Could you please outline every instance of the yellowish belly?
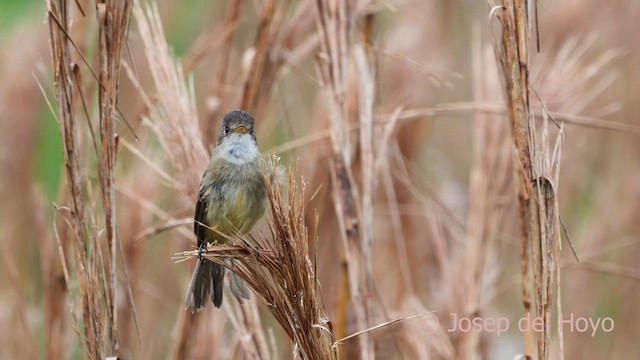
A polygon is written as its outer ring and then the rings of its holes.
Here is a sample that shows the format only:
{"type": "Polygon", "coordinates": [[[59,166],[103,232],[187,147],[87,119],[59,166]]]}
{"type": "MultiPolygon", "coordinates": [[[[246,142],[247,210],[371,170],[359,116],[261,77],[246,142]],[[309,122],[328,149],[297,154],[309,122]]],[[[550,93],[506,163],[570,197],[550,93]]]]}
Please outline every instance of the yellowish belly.
{"type": "Polygon", "coordinates": [[[208,231],[207,236],[207,242],[225,242],[225,238],[217,232],[229,235],[237,234],[238,233],[243,234],[248,233],[262,215],[265,207],[265,198],[262,191],[237,184],[234,191],[230,191],[224,198],[208,207],[207,218],[209,226],[216,229],[218,231],[208,231]]]}

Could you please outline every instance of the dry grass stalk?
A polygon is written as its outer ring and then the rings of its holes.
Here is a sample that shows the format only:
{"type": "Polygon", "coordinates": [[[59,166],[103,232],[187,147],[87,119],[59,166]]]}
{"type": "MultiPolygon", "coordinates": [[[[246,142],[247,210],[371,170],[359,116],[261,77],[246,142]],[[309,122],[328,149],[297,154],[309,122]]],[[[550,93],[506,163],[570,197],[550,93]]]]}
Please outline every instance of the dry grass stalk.
{"type": "MultiPolygon", "coordinates": [[[[117,144],[115,129],[116,108],[121,51],[126,37],[131,6],[131,1],[96,3],[96,14],[98,21],[98,48],[99,70],[97,74],[89,65],[98,89],[98,101],[100,113],[100,148],[97,147],[88,109],[89,101],[76,59],[81,58],[88,65],[78,46],[70,36],[71,11],[66,1],[49,1],[47,5],[51,48],[56,88],[57,116],[63,141],[68,189],[72,202],[68,218],[73,231],[73,241],[80,299],[82,306],[84,334],[79,334],[91,359],[99,359],[105,354],[119,354],[116,315],[117,251],[115,209],[115,163],[117,144]],[[88,121],[89,132],[94,142],[95,157],[99,159],[98,170],[106,237],[106,245],[101,240],[97,209],[91,198],[92,184],[84,177],[80,157],[80,139],[82,133],[76,122],[76,109],[81,106],[88,121]],[[109,340],[108,348],[103,343],[103,333],[106,329],[109,340]],[[85,191],[89,203],[85,204],[85,191]]],[[[60,254],[64,263],[64,250],[60,250],[60,254]]]]}
{"type": "MultiPolygon", "coordinates": [[[[36,216],[29,220],[35,223],[38,233],[39,244],[43,274],[44,295],[45,307],[44,311],[46,335],[45,344],[45,350],[46,358],[63,358],[68,346],[66,340],[71,330],[67,324],[64,310],[69,276],[65,276],[65,270],[61,263],[65,258],[64,250],[68,246],[62,246],[56,236],[56,231],[51,232],[45,220],[46,208],[44,202],[44,197],[40,191],[36,189],[35,205],[33,207],[36,216]]],[[[55,117],[56,113],[38,78],[34,75],[35,80],[49,110],[55,117]]],[[[68,243],[69,236],[64,236],[64,241],[68,243]]],[[[64,226],[65,232],[70,231],[69,227],[64,226]]],[[[72,304],[69,308],[75,308],[72,304]]],[[[76,325],[75,313],[73,313],[76,325]]],[[[58,226],[54,224],[54,229],[58,226]]]]}
{"type": "MultiPolygon", "coordinates": [[[[53,234],[49,229],[51,225],[44,222],[44,219],[39,219],[39,226],[42,230],[39,247],[43,250],[41,256],[41,260],[43,267],[44,280],[45,318],[47,336],[45,340],[45,358],[64,358],[66,354],[68,336],[71,331],[68,320],[66,318],[65,305],[67,290],[67,283],[60,260],[64,258],[64,254],[58,254],[57,244],[53,234]]],[[[43,203],[39,203],[37,207],[39,214],[46,214],[46,208],[43,203]]],[[[65,239],[70,239],[66,235],[65,239]]]]}
{"type": "Polygon", "coordinates": [[[83,343],[90,359],[100,359],[102,355],[101,344],[102,336],[102,329],[99,324],[101,317],[101,308],[91,308],[95,304],[94,297],[98,292],[89,278],[89,267],[93,265],[88,262],[85,246],[85,239],[89,239],[89,235],[85,221],[85,206],[83,196],[82,181],[79,156],[78,135],[74,113],[74,107],[77,100],[75,93],[72,66],[75,62],[71,52],[71,40],[68,36],[70,17],[67,1],[59,0],[47,2],[50,39],[55,85],[55,94],[57,106],[57,118],[63,143],[63,151],[68,189],[71,199],[71,205],[68,217],[69,224],[73,230],[71,234],[75,257],[78,287],[84,328],[83,343]]]}
{"type": "MultiPolygon", "coordinates": [[[[320,35],[321,53],[318,59],[318,63],[328,106],[331,129],[331,140],[333,152],[333,159],[331,168],[334,206],[339,225],[344,254],[343,265],[345,271],[343,282],[347,277],[350,294],[359,329],[365,329],[372,325],[369,302],[372,294],[370,265],[368,265],[363,254],[370,251],[370,242],[364,243],[360,233],[361,227],[360,197],[353,179],[352,166],[353,147],[349,127],[349,117],[347,91],[349,75],[348,68],[350,61],[352,30],[355,12],[349,1],[332,1],[316,0],[317,28],[320,35]],[[364,249],[369,245],[369,250],[364,249]]],[[[366,333],[359,337],[360,355],[363,359],[374,359],[374,346],[368,334],[366,333]]],[[[345,324],[339,315],[336,332],[344,334],[345,324]]],[[[346,293],[339,305],[339,314],[344,314],[346,305],[346,293]]]]}
{"type": "MultiPolygon", "coordinates": [[[[402,222],[398,197],[398,192],[394,186],[394,177],[391,158],[388,154],[394,149],[392,145],[392,136],[399,121],[402,107],[398,107],[390,116],[384,127],[381,131],[377,131],[375,136],[378,140],[378,149],[375,157],[374,170],[374,176],[380,176],[383,183],[385,195],[386,195],[389,209],[391,226],[393,230],[396,247],[397,255],[399,259],[409,259],[409,248],[402,222]]],[[[415,291],[413,283],[413,278],[409,263],[406,261],[400,261],[400,266],[403,286],[409,296],[415,296],[415,291]]]]}
{"type": "MultiPolygon", "coordinates": [[[[222,44],[219,50],[220,57],[220,63],[217,69],[217,75],[214,80],[212,94],[218,99],[222,99],[222,90],[226,83],[229,61],[231,53],[233,37],[241,11],[246,3],[242,0],[229,2],[223,25],[222,26],[224,35],[222,37],[222,44]]],[[[215,139],[215,133],[217,122],[213,120],[221,115],[216,111],[213,111],[212,116],[208,118],[203,127],[206,138],[205,143],[210,144],[214,143],[215,139]]],[[[204,44],[210,44],[212,40],[220,38],[219,31],[209,33],[208,37],[204,39],[204,44]]],[[[184,59],[183,64],[186,64],[189,58],[184,59]]],[[[186,67],[184,70],[187,71],[186,67]]]]}
{"type": "Polygon", "coordinates": [[[279,358],[278,353],[275,348],[270,349],[269,345],[267,341],[258,305],[258,301],[254,297],[241,304],[237,301],[227,302],[223,306],[230,310],[227,313],[231,322],[234,326],[235,330],[238,334],[235,359],[243,355],[248,358],[253,359],[262,359],[266,360],[279,358]],[[238,319],[233,315],[239,315],[238,319]]]}
{"type": "MultiPolygon", "coordinates": [[[[509,136],[509,127],[498,114],[475,112],[473,138],[473,150],[474,162],[470,172],[469,189],[469,211],[467,221],[465,248],[455,259],[456,263],[453,267],[458,269],[460,281],[453,281],[461,286],[454,291],[461,296],[455,296],[459,312],[468,318],[492,316],[486,310],[487,301],[495,291],[496,278],[489,275],[496,266],[497,251],[495,241],[503,227],[508,204],[503,198],[512,190],[512,155],[509,136]]],[[[473,42],[472,57],[474,97],[477,102],[486,102],[500,96],[491,92],[492,88],[498,88],[500,83],[494,57],[484,48],[480,39],[480,29],[475,29],[473,42]]],[[[487,356],[486,349],[487,337],[479,332],[459,332],[456,344],[457,356],[462,359],[471,359],[480,354],[487,356]]]]}
{"type": "MultiPolygon", "coordinates": [[[[335,340],[330,323],[325,312],[314,260],[310,258],[310,245],[315,247],[317,239],[315,234],[309,234],[304,218],[306,207],[305,200],[305,185],[296,183],[290,174],[289,179],[289,195],[287,201],[282,197],[278,184],[265,179],[268,187],[269,211],[272,219],[269,223],[270,235],[246,238],[228,237],[233,245],[210,245],[202,255],[208,259],[223,265],[240,276],[265,304],[274,317],[280,324],[294,345],[294,358],[311,359],[333,359],[337,357],[337,349],[333,347],[335,340]],[[235,265],[231,265],[224,259],[235,259],[235,265]]],[[[198,258],[198,251],[187,251],[175,255],[175,259],[179,261],[198,258]]]]}
{"type": "Polygon", "coordinates": [[[117,234],[115,193],[115,168],[117,148],[117,136],[115,128],[115,122],[117,115],[117,97],[118,93],[122,52],[127,36],[132,6],[132,0],[119,1],[99,2],[95,5],[98,20],[99,88],[98,92],[100,124],[100,135],[101,145],[98,172],[102,197],[108,253],[107,260],[108,265],[106,293],[109,324],[107,328],[112,349],[117,352],[119,347],[117,333],[116,293],[117,289],[117,251],[118,247],[117,234]]]}
{"type": "MultiPolygon", "coordinates": [[[[531,300],[530,289],[531,283],[529,267],[530,257],[529,251],[530,233],[527,226],[530,220],[530,212],[527,205],[530,200],[532,174],[530,152],[528,144],[529,134],[529,90],[528,76],[529,72],[528,63],[528,34],[527,29],[528,23],[522,7],[525,2],[518,0],[515,4],[513,0],[506,0],[502,8],[502,12],[496,15],[501,24],[502,36],[502,41],[500,45],[495,47],[496,55],[503,75],[509,108],[508,112],[510,121],[513,140],[517,155],[516,170],[518,182],[518,200],[521,242],[521,258],[522,294],[525,313],[531,314],[531,300]],[[521,50],[520,46],[525,46],[521,50]]],[[[527,334],[527,353],[530,357],[533,351],[531,343],[532,334],[529,330],[527,334]]],[[[495,9],[496,5],[490,0],[491,5],[495,9]]]]}
{"type": "MultiPolygon", "coordinates": [[[[360,240],[364,274],[364,294],[365,298],[363,302],[368,327],[377,322],[374,312],[374,304],[371,298],[374,293],[373,254],[374,212],[374,199],[377,182],[376,161],[381,161],[384,157],[380,156],[382,151],[386,150],[387,143],[374,144],[373,119],[375,92],[374,70],[370,64],[372,61],[367,56],[363,47],[354,47],[353,55],[358,72],[359,86],[359,115],[360,133],[359,139],[361,163],[361,215],[360,240]],[[376,153],[374,145],[378,145],[382,150],[376,153]]],[[[389,129],[391,133],[393,125],[389,129]]],[[[388,122],[392,125],[393,121],[388,122]]]]}
{"type": "MultiPolygon", "coordinates": [[[[547,360],[549,355],[551,328],[551,299],[554,289],[557,302],[557,311],[561,309],[559,286],[560,275],[558,269],[560,238],[557,193],[557,185],[560,158],[559,147],[562,132],[560,133],[554,153],[549,155],[547,121],[543,121],[543,139],[540,143],[536,137],[535,117],[530,107],[529,88],[529,25],[527,7],[529,2],[525,0],[506,0],[498,17],[502,27],[502,41],[500,47],[495,48],[504,79],[509,108],[509,116],[514,144],[518,159],[516,167],[519,181],[518,193],[522,249],[521,258],[523,301],[526,313],[541,318],[544,324],[543,331],[535,333],[537,345],[537,358],[547,360]],[[531,311],[531,290],[533,290],[533,315],[531,311]],[[556,171],[553,175],[549,173],[555,165],[556,171]]],[[[527,353],[531,357],[534,353],[532,348],[528,346],[527,353]]],[[[559,325],[560,340],[563,331],[559,325]]],[[[563,359],[562,344],[559,353],[563,359]]],[[[529,331],[527,340],[533,334],[529,331]]]]}
{"type": "MultiPolygon", "coordinates": [[[[244,79],[242,95],[240,106],[255,115],[261,117],[279,80],[286,74],[291,67],[295,66],[317,46],[317,42],[309,24],[311,2],[305,2],[296,4],[292,15],[289,17],[285,14],[292,9],[286,9],[283,3],[278,3],[272,0],[262,2],[259,22],[254,45],[245,52],[247,62],[246,67],[246,79],[244,79]]],[[[267,121],[260,127],[262,129],[278,125],[278,123],[271,123],[267,121]]],[[[232,12],[237,10],[231,9],[232,12]]]]}
{"type": "Polygon", "coordinates": [[[244,86],[244,90],[241,107],[254,114],[255,112],[260,93],[260,88],[264,85],[268,61],[269,52],[273,44],[274,35],[273,34],[274,29],[272,26],[274,20],[275,10],[275,0],[267,0],[263,2],[261,18],[255,43],[255,48],[253,57],[247,80],[244,86]]]}

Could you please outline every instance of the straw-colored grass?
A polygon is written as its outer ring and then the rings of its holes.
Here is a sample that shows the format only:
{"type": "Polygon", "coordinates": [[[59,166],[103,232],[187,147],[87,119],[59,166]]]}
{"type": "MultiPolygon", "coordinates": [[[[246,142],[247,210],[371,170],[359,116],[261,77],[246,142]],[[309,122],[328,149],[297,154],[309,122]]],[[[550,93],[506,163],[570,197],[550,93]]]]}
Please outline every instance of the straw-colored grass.
{"type": "MultiPolygon", "coordinates": [[[[294,357],[308,359],[331,359],[337,357],[337,346],[332,327],[325,310],[317,274],[316,262],[311,256],[310,246],[315,254],[318,238],[314,230],[310,233],[305,221],[307,209],[304,183],[299,183],[290,175],[288,184],[289,192],[288,199],[284,200],[278,183],[269,181],[269,176],[264,177],[268,190],[269,234],[246,238],[229,237],[230,245],[209,245],[202,254],[203,257],[220,264],[239,275],[254,292],[281,326],[294,345],[294,357]],[[227,259],[235,259],[231,264],[227,259]]],[[[198,259],[199,250],[177,253],[176,260],[198,259]]]]}
{"type": "Polygon", "coordinates": [[[0,23],[0,144],[0,210],[0,315],[2,356],[9,358],[86,359],[463,359],[524,358],[540,359],[631,358],[637,354],[628,346],[640,330],[638,247],[638,107],[633,95],[639,93],[638,6],[627,0],[604,6],[590,1],[544,2],[525,0],[466,2],[443,0],[374,1],[364,0],[115,1],[45,0],[31,15],[25,1],[0,6],[0,11],[18,9],[0,23]],[[253,295],[241,305],[229,294],[219,311],[212,306],[194,314],[184,309],[183,298],[196,258],[193,216],[198,185],[216,140],[221,115],[237,107],[251,112],[256,119],[258,143],[265,156],[279,155],[279,165],[292,168],[288,187],[269,182],[268,213],[247,236],[230,236],[230,246],[210,246],[202,256],[230,267],[245,280],[253,295]],[[581,332],[556,322],[560,313],[577,318],[612,318],[614,331],[581,332]],[[477,321],[507,317],[510,327],[506,332],[463,330],[453,317],[477,321]],[[542,319],[542,331],[520,331],[517,321],[528,313],[542,319]]]}

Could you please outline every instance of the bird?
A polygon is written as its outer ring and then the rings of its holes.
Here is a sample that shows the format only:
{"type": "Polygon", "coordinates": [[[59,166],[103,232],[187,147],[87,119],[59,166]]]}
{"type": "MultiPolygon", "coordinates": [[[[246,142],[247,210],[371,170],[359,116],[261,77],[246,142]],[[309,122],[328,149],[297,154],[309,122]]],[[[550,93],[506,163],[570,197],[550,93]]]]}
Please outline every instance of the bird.
{"type": "MultiPolygon", "coordinates": [[[[267,200],[267,191],[263,173],[265,159],[259,150],[255,133],[255,118],[249,113],[242,110],[233,110],[222,117],[218,141],[200,183],[194,215],[194,230],[199,250],[199,257],[186,295],[185,306],[193,313],[206,308],[209,297],[217,309],[221,306],[223,299],[223,282],[226,268],[201,256],[202,251],[210,243],[227,244],[229,236],[248,233],[265,212],[267,200]]],[[[249,293],[244,283],[235,273],[231,272],[230,285],[232,294],[242,303],[242,299],[249,299],[249,293]]]]}

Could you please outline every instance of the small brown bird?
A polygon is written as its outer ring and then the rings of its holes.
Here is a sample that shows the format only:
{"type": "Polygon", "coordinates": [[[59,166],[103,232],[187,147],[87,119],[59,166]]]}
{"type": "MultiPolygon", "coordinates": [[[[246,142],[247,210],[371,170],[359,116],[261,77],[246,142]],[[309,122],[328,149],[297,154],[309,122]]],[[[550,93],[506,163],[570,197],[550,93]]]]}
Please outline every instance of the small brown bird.
{"type": "MultiPolygon", "coordinates": [[[[262,171],[265,161],[258,148],[254,130],[255,121],[252,115],[242,110],[234,110],[225,115],[222,119],[218,141],[201,182],[195,211],[194,230],[200,251],[209,243],[224,243],[228,240],[221,234],[231,235],[248,233],[265,211],[267,195],[262,171]]],[[[220,308],[223,298],[223,281],[225,273],[225,267],[200,257],[196,266],[186,297],[186,307],[193,312],[203,309],[210,297],[215,306],[220,308]]],[[[249,292],[240,278],[231,272],[231,291],[241,303],[243,298],[248,299],[249,292]]]]}

